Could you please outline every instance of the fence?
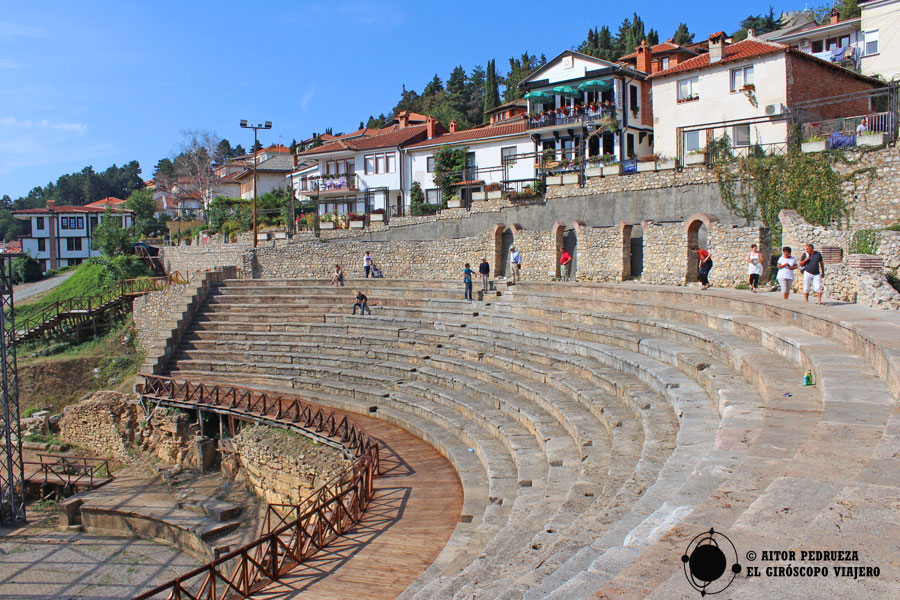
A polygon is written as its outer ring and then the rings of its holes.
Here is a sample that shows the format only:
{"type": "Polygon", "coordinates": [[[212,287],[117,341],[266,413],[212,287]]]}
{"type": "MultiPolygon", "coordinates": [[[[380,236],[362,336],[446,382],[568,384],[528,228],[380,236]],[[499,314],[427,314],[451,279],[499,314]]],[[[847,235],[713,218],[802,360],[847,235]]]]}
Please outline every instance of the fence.
{"type": "Polygon", "coordinates": [[[248,596],[270,581],[276,580],[326,547],[335,539],[354,527],[361,519],[374,491],[374,479],[379,473],[379,444],[346,415],[339,419],[334,413],[295,398],[243,388],[177,382],[169,378],[145,375],[141,402],[173,403],[178,406],[191,405],[196,408],[218,408],[271,419],[300,428],[315,435],[325,434],[355,458],[353,463],[299,505],[270,505],[263,520],[260,538],[139,596],[135,600],[146,600],[151,598],[220,600],[248,596]]]}

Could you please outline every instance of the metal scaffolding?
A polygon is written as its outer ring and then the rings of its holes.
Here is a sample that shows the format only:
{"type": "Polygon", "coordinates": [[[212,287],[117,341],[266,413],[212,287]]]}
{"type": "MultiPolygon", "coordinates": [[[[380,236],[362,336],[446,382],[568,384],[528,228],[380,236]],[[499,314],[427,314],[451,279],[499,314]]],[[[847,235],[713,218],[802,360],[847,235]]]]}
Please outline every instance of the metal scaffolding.
{"type": "Polygon", "coordinates": [[[0,526],[11,525],[24,522],[26,518],[24,476],[20,427],[17,370],[15,339],[16,335],[14,313],[12,267],[13,259],[24,255],[18,254],[0,254],[0,369],[2,369],[2,380],[0,386],[0,441],[3,445],[0,467],[0,526]]]}

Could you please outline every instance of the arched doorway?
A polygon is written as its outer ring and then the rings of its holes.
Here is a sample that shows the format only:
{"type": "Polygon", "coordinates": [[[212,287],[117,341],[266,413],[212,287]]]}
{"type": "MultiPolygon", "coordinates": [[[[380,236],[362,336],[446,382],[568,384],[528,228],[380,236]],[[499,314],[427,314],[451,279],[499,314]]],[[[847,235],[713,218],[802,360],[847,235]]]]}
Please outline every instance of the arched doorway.
{"type": "Polygon", "coordinates": [[[690,250],[695,246],[703,249],[710,250],[709,237],[710,229],[713,223],[718,221],[717,216],[701,213],[697,213],[686,219],[686,272],[685,281],[688,283],[699,281],[698,274],[698,260],[696,255],[690,250]]]}
{"type": "Polygon", "coordinates": [[[630,257],[629,261],[630,265],[629,273],[631,278],[637,279],[641,276],[643,269],[643,230],[640,225],[635,224],[631,226],[628,243],[629,242],[630,257]]]}
{"type": "MultiPolygon", "coordinates": [[[[571,277],[573,281],[576,276],[578,266],[577,259],[578,255],[577,250],[577,232],[575,228],[564,229],[562,240],[562,249],[568,251],[572,258],[571,277]]],[[[561,277],[565,275],[564,267],[560,267],[560,275],[561,277]]]]}
{"type": "Polygon", "coordinates": [[[514,235],[512,229],[508,227],[502,231],[501,237],[500,250],[495,267],[496,276],[501,277],[509,277],[509,263],[510,249],[514,243],[514,235]]]}

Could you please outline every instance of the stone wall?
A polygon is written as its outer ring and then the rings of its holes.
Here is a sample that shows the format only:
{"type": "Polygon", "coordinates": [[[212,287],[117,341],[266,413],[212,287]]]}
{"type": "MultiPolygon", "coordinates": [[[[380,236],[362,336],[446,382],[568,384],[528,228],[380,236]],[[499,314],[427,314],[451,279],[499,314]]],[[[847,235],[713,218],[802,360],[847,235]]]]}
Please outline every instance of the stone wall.
{"type": "Polygon", "coordinates": [[[234,243],[232,244],[212,244],[208,247],[190,246],[177,246],[165,247],[161,249],[161,258],[167,272],[178,271],[188,277],[197,272],[210,271],[220,267],[233,266],[241,264],[241,256],[253,246],[249,243],[234,243]]]}
{"type": "Polygon", "coordinates": [[[66,407],[59,423],[59,434],[61,439],[69,443],[89,449],[103,456],[125,463],[135,463],[138,450],[151,452],[165,462],[199,468],[199,457],[195,443],[196,426],[189,423],[188,416],[180,412],[169,414],[164,411],[156,411],[149,420],[145,419],[141,409],[130,396],[112,391],[99,391],[85,398],[77,404],[66,407]]]}
{"type": "Polygon", "coordinates": [[[585,186],[581,187],[576,184],[556,186],[549,186],[545,195],[548,200],[558,198],[607,194],[615,194],[664,188],[683,188],[687,186],[693,186],[711,184],[717,184],[716,174],[704,166],[685,167],[681,172],[674,169],[625,175],[587,178],[585,186]]]}
{"type": "MultiPolygon", "coordinates": [[[[642,223],[643,235],[643,272],[641,276],[642,283],[680,285],[697,281],[698,260],[690,248],[698,243],[698,233],[701,225],[707,229],[707,248],[712,256],[713,266],[709,278],[711,286],[730,287],[740,283],[747,283],[749,279],[747,257],[752,244],[757,244],[763,257],[770,255],[770,233],[765,227],[740,227],[720,223],[715,215],[696,214],[681,222],[657,223],[646,221],[642,223]]],[[[770,273],[769,264],[765,260],[761,281],[767,281],[770,273]]]]}
{"type": "Polygon", "coordinates": [[[474,237],[421,241],[400,240],[391,242],[367,241],[357,239],[295,242],[280,247],[251,249],[243,255],[241,265],[245,274],[250,274],[255,278],[280,278],[303,277],[330,278],[334,271],[334,264],[341,264],[347,277],[363,277],[363,256],[367,250],[385,276],[390,278],[461,279],[464,262],[469,262],[474,268],[483,256],[489,258],[495,255],[496,235],[491,231],[474,237]]]}
{"type": "Polygon", "coordinates": [[[311,493],[335,476],[352,462],[342,457],[341,451],[326,445],[317,443],[297,433],[263,425],[256,425],[243,428],[238,435],[222,444],[223,470],[234,477],[245,478],[259,496],[271,504],[296,504],[306,499],[311,493]]]}
{"type": "Polygon", "coordinates": [[[165,289],[136,297],[133,304],[133,320],[139,343],[145,355],[151,345],[151,341],[163,335],[166,324],[167,318],[176,305],[183,300],[188,289],[188,285],[173,285],[165,289]]]}
{"type": "Polygon", "coordinates": [[[872,151],[846,152],[843,156],[847,161],[838,161],[834,166],[836,171],[845,176],[858,170],[857,175],[844,183],[842,187],[851,212],[851,229],[880,228],[900,222],[900,204],[897,200],[900,196],[900,147],[894,146],[872,151]]]}
{"type": "Polygon", "coordinates": [[[615,227],[589,227],[577,222],[575,226],[577,236],[576,265],[575,274],[579,280],[610,282],[620,282],[629,278],[631,274],[631,237],[632,225],[623,223],[615,227]]]}
{"type": "MultiPolygon", "coordinates": [[[[559,226],[552,231],[527,231],[514,225],[510,228],[513,233],[513,245],[521,255],[522,265],[520,272],[521,279],[544,280],[558,276],[558,267],[562,232],[559,226]]],[[[508,273],[508,279],[512,275],[508,273]]],[[[507,255],[504,259],[509,260],[507,255]]]]}
{"type": "MultiPolygon", "coordinates": [[[[778,215],[782,225],[782,244],[792,247],[795,256],[800,256],[808,242],[819,248],[826,246],[836,246],[842,248],[842,261],[838,264],[826,264],[825,295],[830,298],[857,303],[876,308],[895,309],[900,308],[900,296],[887,280],[888,270],[900,269],[900,232],[890,231],[878,231],[879,240],[876,254],[882,258],[883,269],[874,271],[853,268],[848,265],[850,254],[853,231],[833,229],[810,224],[794,210],[784,210],[778,215]]],[[[800,291],[803,278],[797,277],[794,284],[795,291],[800,291]]]]}

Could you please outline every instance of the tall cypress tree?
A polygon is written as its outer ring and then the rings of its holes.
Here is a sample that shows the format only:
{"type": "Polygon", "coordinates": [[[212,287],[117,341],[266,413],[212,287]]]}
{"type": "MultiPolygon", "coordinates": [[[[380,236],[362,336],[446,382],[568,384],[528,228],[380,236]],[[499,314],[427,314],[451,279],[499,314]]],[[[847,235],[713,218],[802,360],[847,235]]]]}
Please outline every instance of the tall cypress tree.
{"type": "Polygon", "coordinates": [[[488,61],[486,73],[483,105],[483,112],[486,112],[500,105],[499,87],[496,72],[495,59],[488,61]]]}

